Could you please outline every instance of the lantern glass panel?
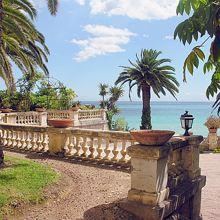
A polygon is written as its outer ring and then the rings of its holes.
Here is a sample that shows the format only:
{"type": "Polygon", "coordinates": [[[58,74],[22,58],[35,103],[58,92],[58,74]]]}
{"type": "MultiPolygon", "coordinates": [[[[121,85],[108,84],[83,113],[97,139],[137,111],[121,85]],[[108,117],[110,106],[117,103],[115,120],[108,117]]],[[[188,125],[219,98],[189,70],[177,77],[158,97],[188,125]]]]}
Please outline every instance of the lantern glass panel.
{"type": "Polygon", "coordinates": [[[181,118],[181,125],[184,130],[185,128],[185,119],[183,118],[181,118]]]}

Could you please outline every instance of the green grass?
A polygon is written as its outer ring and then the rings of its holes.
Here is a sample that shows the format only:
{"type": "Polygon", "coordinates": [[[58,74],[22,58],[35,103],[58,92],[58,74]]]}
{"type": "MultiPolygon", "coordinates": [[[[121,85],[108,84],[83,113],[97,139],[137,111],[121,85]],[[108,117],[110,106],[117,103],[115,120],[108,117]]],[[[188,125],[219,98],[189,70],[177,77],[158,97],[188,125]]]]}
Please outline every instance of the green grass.
{"type": "Polygon", "coordinates": [[[7,157],[7,155],[5,159],[7,167],[0,170],[0,219],[2,219],[4,214],[8,214],[12,212],[13,208],[13,204],[36,204],[42,202],[44,198],[43,189],[50,184],[51,184],[59,180],[59,175],[49,167],[40,164],[29,160],[21,159],[13,157],[7,157]]]}

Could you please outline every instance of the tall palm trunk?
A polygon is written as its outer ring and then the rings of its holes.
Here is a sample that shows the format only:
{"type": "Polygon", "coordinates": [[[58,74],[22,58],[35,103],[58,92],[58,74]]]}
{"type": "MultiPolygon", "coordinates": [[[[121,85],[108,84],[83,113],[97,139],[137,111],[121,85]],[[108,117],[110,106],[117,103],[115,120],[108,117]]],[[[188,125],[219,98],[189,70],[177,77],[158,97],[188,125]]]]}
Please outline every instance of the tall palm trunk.
{"type": "MultiPolygon", "coordinates": [[[[0,0],[0,50],[2,46],[2,33],[3,29],[2,25],[3,13],[3,0],[0,0]]],[[[4,155],[3,150],[1,144],[1,139],[0,142],[0,167],[4,162],[4,155]]],[[[1,69],[1,65],[0,67],[1,69]]]]}
{"type": "Polygon", "coordinates": [[[144,130],[148,130],[152,129],[151,120],[151,108],[150,104],[151,94],[150,86],[146,84],[145,83],[142,87],[142,100],[143,102],[142,117],[141,125],[140,129],[144,130]]]}
{"type": "Polygon", "coordinates": [[[2,24],[3,16],[3,0],[0,0],[0,49],[2,46],[2,34],[3,28],[2,24]]]}

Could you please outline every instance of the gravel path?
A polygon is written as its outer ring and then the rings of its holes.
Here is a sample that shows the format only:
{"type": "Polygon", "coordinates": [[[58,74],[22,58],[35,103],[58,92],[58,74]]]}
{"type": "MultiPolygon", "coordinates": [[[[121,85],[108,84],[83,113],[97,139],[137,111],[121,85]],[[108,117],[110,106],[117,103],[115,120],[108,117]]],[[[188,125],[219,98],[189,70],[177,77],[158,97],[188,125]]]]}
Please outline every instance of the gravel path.
{"type": "MultiPolygon", "coordinates": [[[[63,175],[64,179],[64,189],[62,195],[55,199],[51,199],[45,204],[38,206],[30,207],[24,211],[24,215],[10,219],[23,220],[62,220],[66,219],[71,220],[106,220],[114,220],[116,215],[121,217],[116,219],[129,219],[134,220],[136,219],[125,212],[121,212],[113,202],[126,197],[130,186],[130,175],[127,173],[113,170],[105,169],[77,164],[51,158],[37,157],[38,158],[31,158],[41,163],[48,164],[63,175]]],[[[220,154],[202,154],[200,161],[203,175],[207,175],[207,184],[203,190],[202,201],[202,212],[204,220],[219,220],[220,218],[220,154]]],[[[30,157],[30,155],[22,154],[11,152],[6,152],[6,154],[22,157],[30,157]]]]}

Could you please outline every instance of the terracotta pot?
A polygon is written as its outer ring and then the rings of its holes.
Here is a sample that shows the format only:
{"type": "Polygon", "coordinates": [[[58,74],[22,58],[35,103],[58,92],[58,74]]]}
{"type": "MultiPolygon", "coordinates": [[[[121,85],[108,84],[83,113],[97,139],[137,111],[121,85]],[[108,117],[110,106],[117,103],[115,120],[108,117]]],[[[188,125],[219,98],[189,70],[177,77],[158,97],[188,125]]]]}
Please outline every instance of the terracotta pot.
{"type": "Polygon", "coordinates": [[[217,132],[217,128],[210,128],[208,129],[210,133],[216,133],[217,132]]]}
{"type": "Polygon", "coordinates": [[[6,109],[0,109],[1,112],[4,113],[9,113],[13,111],[13,110],[9,108],[4,108],[6,109]]]}
{"type": "Polygon", "coordinates": [[[72,127],[73,125],[73,120],[69,119],[49,119],[48,121],[48,125],[51,126],[58,128],[63,128],[72,127]]]}
{"type": "Polygon", "coordinates": [[[47,110],[44,108],[35,108],[35,111],[40,112],[45,112],[47,110]]]}
{"type": "Polygon", "coordinates": [[[162,145],[169,141],[169,140],[175,133],[174,131],[158,130],[133,130],[135,131],[130,131],[130,133],[133,139],[138,142],[144,145],[149,145],[153,146],[153,145],[157,146],[162,145]]]}

